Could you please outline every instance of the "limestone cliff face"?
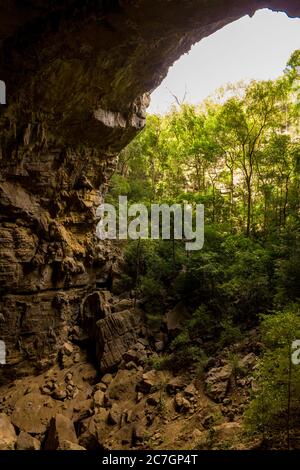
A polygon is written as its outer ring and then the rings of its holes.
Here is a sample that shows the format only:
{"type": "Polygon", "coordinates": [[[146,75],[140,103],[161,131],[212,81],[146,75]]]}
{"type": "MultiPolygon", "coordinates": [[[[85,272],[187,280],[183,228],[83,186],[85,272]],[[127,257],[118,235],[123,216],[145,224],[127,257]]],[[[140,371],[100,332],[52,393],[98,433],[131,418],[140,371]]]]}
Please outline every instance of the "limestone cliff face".
{"type": "Polygon", "coordinates": [[[95,211],[104,193],[118,153],[145,124],[145,111],[149,101],[148,94],[161,82],[171,64],[194,43],[244,14],[253,14],[256,9],[266,7],[285,11],[292,16],[300,15],[299,0],[210,0],[98,0],[30,1],[0,0],[0,79],[6,81],[8,105],[0,107],[0,331],[0,339],[6,342],[9,366],[4,370],[12,375],[45,366],[55,356],[59,346],[69,334],[71,326],[78,321],[84,298],[104,283],[113,260],[95,238],[95,211]]]}
{"type": "MultiPolygon", "coordinates": [[[[104,188],[107,174],[112,163],[110,159],[105,159],[95,151],[87,149],[60,149],[36,147],[27,150],[31,142],[2,157],[2,165],[9,157],[9,166],[4,166],[0,186],[1,223],[0,228],[0,267],[1,296],[0,337],[5,340],[8,354],[7,359],[13,371],[18,363],[24,361],[40,366],[54,355],[61,342],[68,335],[68,326],[77,322],[82,301],[88,292],[96,288],[98,275],[98,282],[103,282],[107,276],[107,256],[96,244],[95,231],[95,210],[100,201],[99,187],[104,188]],[[98,169],[95,173],[93,166],[98,169]]],[[[27,365],[23,363],[21,369],[26,369],[27,365]]]]}

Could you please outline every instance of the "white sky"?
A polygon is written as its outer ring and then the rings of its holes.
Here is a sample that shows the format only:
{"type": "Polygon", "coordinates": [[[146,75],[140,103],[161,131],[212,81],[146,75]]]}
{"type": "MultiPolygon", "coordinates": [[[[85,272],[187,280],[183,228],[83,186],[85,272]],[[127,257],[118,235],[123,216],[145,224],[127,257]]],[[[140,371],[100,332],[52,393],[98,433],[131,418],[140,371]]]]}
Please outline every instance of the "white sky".
{"type": "Polygon", "coordinates": [[[230,83],[234,83],[240,80],[257,79],[273,79],[281,75],[290,56],[293,51],[300,48],[300,19],[290,19],[283,13],[276,13],[269,10],[260,10],[251,18],[246,16],[237,21],[226,26],[212,35],[193,46],[190,52],[181,57],[169,70],[168,75],[157,89],[152,94],[148,113],[166,113],[174,100],[170,92],[174,93],[181,101],[187,89],[185,102],[197,104],[221,86],[230,83]]]}

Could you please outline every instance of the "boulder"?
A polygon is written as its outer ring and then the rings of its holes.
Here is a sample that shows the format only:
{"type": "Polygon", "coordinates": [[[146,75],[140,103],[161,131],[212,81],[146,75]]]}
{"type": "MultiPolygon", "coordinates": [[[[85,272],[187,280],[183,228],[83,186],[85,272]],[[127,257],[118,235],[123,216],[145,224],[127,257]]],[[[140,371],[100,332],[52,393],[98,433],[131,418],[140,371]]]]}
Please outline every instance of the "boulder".
{"type": "Polygon", "coordinates": [[[55,402],[51,397],[37,393],[29,393],[20,398],[16,403],[12,413],[11,420],[14,425],[22,431],[24,431],[30,434],[41,434],[45,432],[53,415],[53,411],[52,406],[55,402]]]}
{"type": "Polygon", "coordinates": [[[73,378],[73,374],[70,372],[66,374],[65,377],[65,382],[67,383],[71,383],[73,378]]]}
{"type": "Polygon", "coordinates": [[[114,304],[114,311],[116,312],[123,311],[129,309],[131,309],[133,305],[133,299],[129,299],[123,299],[119,301],[114,304]]]}
{"type": "Polygon", "coordinates": [[[160,394],[158,391],[157,393],[150,395],[147,399],[147,404],[149,404],[151,406],[157,406],[159,404],[160,400],[160,394]]]}
{"type": "Polygon", "coordinates": [[[229,381],[232,375],[232,368],[227,364],[221,367],[217,367],[210,369],[207,375],[205,380],[206,390],[207,395],[214,400],[218,402],[222,401],[226,395],[227,391],[228,391],[229,381]]]}
{"type": "Polygon", "coordinates": [[[203,416],[200,416],[201,423],[204,429],[208,429],[212,427],[212,426],[215,422],[216,416],[215,418],[215,414],[211,413],[207,412],[209,413],[203,413],[203,416]]]}
{"type": "Polygon", "coordinates": [[[74,350],[73,345],[71,343],[67,342],[65,342],[62,347],[61,349],[61,353],[65,355],[70,356],[73,354],[74,350]]]}
{"type": "Polygon", "coordinates": [[[58,386],[54,389],[54,390],[51,395],[55,400],[59,400],[64,401],[67,397],[67,392],[65,388],[66,387],[58,386]]]}
{"type": "Polygon", "coordinates": [[[174,399],[174,402],[175,410],[179,412],[188,412],[191,408],[191,404],[181,393],[177,393],[174,399]]]}
{"type": "Polygon", "coordinates": [[[74,422],[80,421],[90,416],[91,415],[94,402],[95,401],[91,399],[87,399],[85,400],[81,400],[76,403],[73,408],[73,418],[72,418],[74,422]]]}
{"type": "Polygon", "coordinates": [[[237,422],[226,422],[219,425],[215,426],[214,427],[215,435],[219,442],[224,442],[228,441],[232,442],[236,439],[237,441],[241,440],[239,438],[243,430],[241,423],[237,422]]]}
{"type": "Polygon", "coordinates": [[[89,451],[98,450],[100,447],[97,438],[97,436],[93,434],[88,430],[87,430],[79,436],[79,445],[85,449],[89,451]]]}
{"type": "Polygon", "coordinates": [[[97,407],[102,407],[104,406],[105,394],[103,391],[99,390],[97,390],[94,395],[94,406],[97,407]]]}
{"type": "Polygon", "coordinates": [[[202,439],[205,433],[197,428],[195,428],[192,433],[192,437],[193,441],[197,442],[196,443],[202,439]]]}
{"type": "Polygon", "coordinates": [[[187,397],[193,397],[197,394],[197,390],[194,384],[193,383],[189,384],[186,388],[185,386],[184,393],[187,397]]]}
{"type": "Polygon", "coordinates": [[[76,450],[85,451],[86,449],[86,448],[78,444],[76,444],[67,440],[64,440],[60,445],[57,450],[63,450],[78,451],[76,450]]]}
{"type": "Polygon", "coordinates": [[[73,422],[65,416],[61,414],[57,414],[56,416],[51,419],[49,430],[45,445],[45,450],[56,450],[62,446],[65,441],[68,441],[77,444],[78,442],[73,422]]]}
{"type": "Polygon", "coordinates": [[[11,422],[10,418],[5,414],[4,413],[0,413],[0,450],[14,450],[17,439],[17,438],[14,427],[11,422]]]}
{"type": "Polygon", "coordinates": [[[174,377],[169,380],[166,386],[166,390],[168,394],[173,395],[177,393],[178,391],[182,390],[186,387],[186,383],[183,379],[182,377],[174,377]]]}
{"type": "Polygon", "coordinates": [[[137,364],[138,364],[139,360],[139,356],[138,351],[136,351],[132,349],[129,350],[124,353],[123,358],[125,362],[126,363],[133,362],[137,364]]]}
{"type": "Polygon", "coordinates": [[[143,424],[139,423],[138,423],[133,426],[132,439],[132,441],[133,445],[137,445],[142,443],[146,435],[146,430],[143,424]]]}
{"type": "Polygon", "coordinates": [[[93,365],[91,364],[85,363],[81,372],[81,379],[90,384],[93,384],[95,381],[97,377],[97,371],[93,365]]]}
{"type": "Polygon", "coordinates": [[[249,353],[240,360],[240,366],[248,370],[253,370],[256,364],[258,359],[256,355],[253,353],[249,353]]]}
{"type": "Polygon", "coordinates": [[[142,375],[134,370],[130,370],[120,369],[117,373],[108,387],[108,395],[110,399],[120,401],[126,401],[135,399],[136,391],[136,386],[138,378],[142,375]]]}
{"type": "Polygon", "coordinates": [[[74,354],[73,361],[75,364],[79,363],[81,359],[81,355],[80,352],[77,352],[74,354]]]}
{"type": "Polygon", "coordinates": [[[110,384],[113,379],[113,378],[112,374],[107,373],[102,377],[101,382],[103,382],[106,386],[110,384]]]}
{"type": "Polygon", "coordinates": [[[149,346],[149,340],[145,338],[140,338],[142,337],[138,338],[138,341],[136,347],[139,344],[143,346],[144,348],[149,346]]]}
{"type": "Polygon", "coordinates": [[[119,445],[124,446],[130,447],[132,446],[133,438],[133,428],[132,424],[128,424],[123,426],[122,426],[115,436],[116,440],[116,444],[119,448],[119,445]]]}
{"type": "Polygon", "coordinates": [[[102,372],[106,372],[117,366],[121,361],[124,354],[136,343],[138,336],[138,332],[142,317],[141,313],[136,308],[134,311],[126,310],[112,314],[98,321],[96,325],[96,355],[99,367],[102,372]]]}
{"type": "Polygon", "coordinates": [[[86,296],[81,306],[81,321],[83,328],[87,333],[90,339],[95,340],[96,325],[97,321],[102,319],[111,314],[110,304],[109,303],[110,297],[110,293],[107,291],[96,291],[86,296]]]}
{"type": "Polygon", "coordinates": [[[157,373],[155,370],[151,370],[151,371],[144,373],[141,380],[138,384],[138,391],[142,392],[142,393],[146,394],[150,393],[153,388],[157,383],[157,373]]]}
{"type": "Polygon", "coordinates": [[[189,316],[188,310],[187,309],[183,303],[184,302],[179,302],[173,309],[168,311],[166,314],[166,321],[167,327],[169,334],[177,335],[182,329],[185,323],[189,316]]]}
{"type": "Polygon", "coordinates": [[[127,363],[125,367],[126,367],[126,369],[130,370],[135,369],[135,371],[138,367],[137,364],[132,361],[131,361],[127,363]]]}
{"type": "Polygon", "coordinates": [[[95,388],[96,390],[100,390],[104,392],[106,391],[107,387],[107,385],[105,383],[101,382],[97,384],[96,384],[95,388]]]}
{"type": "Polygon", "coordinates": [[[17,438],[17,442],[16,449],[19,450],[26,450],[24,451],[30,450],[28,451],[35,450],[40,450],[41,444],[39,440],[27,433],[23,431],[21,431],[17,438]]]}
{"type": "Polygon", "coordinates": [[[107,420],[108,424],[112,425],[116,425],[120,423],[121,417],[121,412],[119,407],[115,404],[113,404],[109,412],[107,420]]]}

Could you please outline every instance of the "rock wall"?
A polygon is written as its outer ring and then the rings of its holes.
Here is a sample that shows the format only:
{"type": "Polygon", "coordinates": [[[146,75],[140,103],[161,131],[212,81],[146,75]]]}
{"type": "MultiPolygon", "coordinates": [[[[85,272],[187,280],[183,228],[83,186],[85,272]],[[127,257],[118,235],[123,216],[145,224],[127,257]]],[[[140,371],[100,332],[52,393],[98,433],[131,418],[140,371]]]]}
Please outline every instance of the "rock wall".
{"type": "Polygon", "coordinates": [[[84,298],[104,283],[113,260],[113,253],[108,254],[95,238],[95,210],[104,194],[118,153],[145,124],[145,111],[149,101],[148,93],[157,87],[166,74],[169,66],[190,48],[192,44],[245,14],[252,14],[259,8],[268,7],[284,11],[293,16],[300,15],[299,0],[210,0],[84,0],[30,0],[26,2],[8,0],[0,2],[0,79],[6,81],[7,105],[0,108],[0,339],[6,342],[8,365],[0,371],[11,376],[47,366],[68,336],[71,326],[77,323],[84,298]]]}

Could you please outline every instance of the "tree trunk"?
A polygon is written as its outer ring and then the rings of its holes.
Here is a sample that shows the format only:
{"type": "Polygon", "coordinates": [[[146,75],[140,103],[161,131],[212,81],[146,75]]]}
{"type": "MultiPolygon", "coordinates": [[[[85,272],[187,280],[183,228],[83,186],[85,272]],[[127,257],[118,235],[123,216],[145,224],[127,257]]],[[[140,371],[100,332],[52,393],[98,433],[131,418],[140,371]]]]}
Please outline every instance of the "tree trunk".
{"type": "Polygon", "coordinates": [[[251,222],[251,215],[252,197],[251,186],[251,182],[250,178],[247,178],[246,182],[247,186],[247,219],[246,232],[246,236],[248,237],[250,236],[251,222]]]}
{"type": "Polygon", "coordinates": [[[290,420],[291,400],[291,377],[292,365],[291,354],[292,356],[291,345],[289,348],[289,362],[288,381],[288,393],[287,412],[287,447],[289,451],[290,449],[290,420]]]}
{"type": "Polygon", "coordinates": [[[283,207],[283,224],[284,228],[286,224],[287,210],[288,200],[288,196],[289,186],[288,188],[289,182],[289,176],[286,177],[285,186],[285,195],[283,207]]]}

